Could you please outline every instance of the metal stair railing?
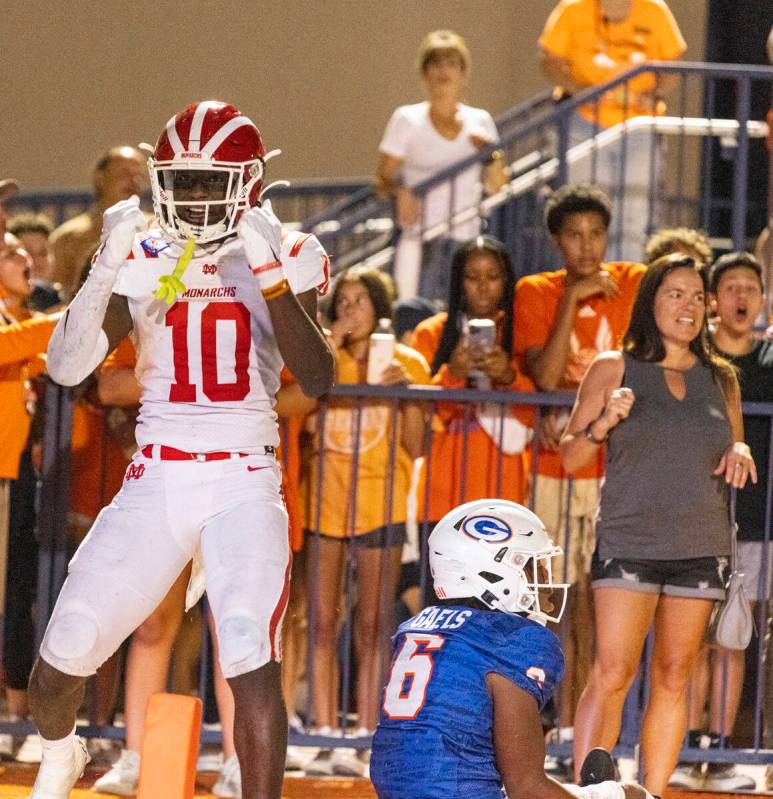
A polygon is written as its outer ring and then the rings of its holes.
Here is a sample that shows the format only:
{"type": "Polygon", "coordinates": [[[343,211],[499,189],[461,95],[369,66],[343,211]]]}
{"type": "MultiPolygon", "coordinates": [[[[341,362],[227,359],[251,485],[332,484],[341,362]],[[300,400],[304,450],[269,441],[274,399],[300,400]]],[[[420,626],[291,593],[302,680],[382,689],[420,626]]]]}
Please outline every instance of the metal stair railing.
{"type": "MultiPolygon", "coordinates": [[[[305,219],[300,227],[305,231],[335,229],[334,225],[327,229],[325,223],[339,219],[356,211],[370,210],[374,212],[389,205],[392,201],[380,199],[372,184],[370,184],[324,209],[319,213],[305,219]],[[365,205],[372,202],[374,206],[365,205]]],[[[552,90],[545,90],[512,107],[496,117],[495,122],[501,136],[516,128],[531,115],[552,105],[552,90]]]]}
{"type": "MultiPolygon", "coordinates": [[[[759,80],[769,87],[773,85],[773,68],[690,63],[655,62],[643,64],[599,86],[588,89],[560,103],[547,107],[538,105],[519,117],[500,138],[500,143],[452,165],[413,188],[419,200],[441,185],[451,184],[448,215],[443,223],[419,231],[424,242],[443,235],[457,223],[477,217],[485,219],[507,202],[541,187],[566,183],[572,164],[584,156],[596,157],[597,153],[635,132],[647,129],[657,136],[668,135],[677,138],[674,169],[669,169],[669,186],[664,197],[667,210],[661,218],[651,220],[653,225],[690,223],[708,229],[713,209],[705,186],[713,158],[709,137],[734,140],[733,178],[733,200],[721,209],[732,215],[731,245],[743,249],[747,240],[747,196],[750,139],[763,137],[768,127],[761,121],[750,119],[751,83],[759,80]],[[572,121],[580,107],[597,107],[607,92],[622,88],[626,106],[630,81],[643,75],[675,75],[679,83],[670,103],[678,108],[675,115],[634,117],[607,130],[596,124],[593,137],[579,148],[570,146],[572,121]],[[509,184],[490,198],[471,198],[469,206],[454,213],[453,179],[467,168],[483,168],[493,149],[505,149],[511,172],[509,184]],[[716,119],[714,112],[718,82],[727,81],[735,87],[736,105],[735,119],[716,119]],[[702,188],[688,196],[686,174],[702,158],[702,188]],[[687,153],[686,139],[702,137],[702,151],[687,153]],[[699,81],[701,93],[687,92],[690,80],[699,81]],[[699,112],[705,103],[706,116],[699,112]]],[[[394,205],[390,199],[378,199],[372,191],[358,207],[346,213],[344,205],[306,222],[304,229],[317,233],[331,255],[337,271],[359,261],[388,264],[396,231],[394,205]]],[[[535,229],[542,227],[539,213],[529,220],[535,229]]],[[[625,172],[625,147],[623,143],[620,167],[625,172]]]]}

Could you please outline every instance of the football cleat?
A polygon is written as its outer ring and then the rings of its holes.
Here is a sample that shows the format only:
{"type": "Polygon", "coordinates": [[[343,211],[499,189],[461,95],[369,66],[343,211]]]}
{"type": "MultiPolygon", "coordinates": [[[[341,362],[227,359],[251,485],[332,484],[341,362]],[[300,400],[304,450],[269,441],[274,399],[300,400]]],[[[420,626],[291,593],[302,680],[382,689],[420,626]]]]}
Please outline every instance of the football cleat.
{"type": "Polygon", "coordinates": [[[602,748],[593,748],[585,758],[582,764],[580,774],[580,785],[585,786],[597,784],[609,781],[616,781],[618,778],[614,761],[610,753],[602,748]]]}
{"type": "Polygon", "coordinates": [[[29,799],[68,799],[71,791],[77,781],[83,774],[84,770],[90,759],[84,740],[76,736],[73,742],[70,757],[62,761],[47,757],[43,754],[40,767],[29,799]]]}

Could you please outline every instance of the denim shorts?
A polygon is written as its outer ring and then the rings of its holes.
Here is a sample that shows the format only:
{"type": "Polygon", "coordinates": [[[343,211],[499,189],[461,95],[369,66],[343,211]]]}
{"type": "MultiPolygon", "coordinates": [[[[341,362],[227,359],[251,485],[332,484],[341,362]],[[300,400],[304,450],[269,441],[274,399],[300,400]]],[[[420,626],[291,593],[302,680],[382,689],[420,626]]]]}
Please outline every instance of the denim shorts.
{"type": "Polygon", "coordinates": [[[635,591],[693,598],[720,600],[724,598],[726,582],[729,576],[729,557],[706,557],[672,560],[600,558],[596,548],[591,563],[591,578],[593,588],[612,587],[635,591]]]}

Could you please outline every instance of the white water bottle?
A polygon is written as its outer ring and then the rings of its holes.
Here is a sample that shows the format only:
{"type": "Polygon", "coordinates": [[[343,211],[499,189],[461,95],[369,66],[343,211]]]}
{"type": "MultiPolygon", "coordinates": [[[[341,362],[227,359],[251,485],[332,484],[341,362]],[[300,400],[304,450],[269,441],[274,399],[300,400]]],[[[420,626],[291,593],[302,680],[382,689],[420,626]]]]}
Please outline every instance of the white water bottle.
{"type": "Polygon", "coordinates": [[[380,318],[376,330],[371,334],[369,342],[368,360],[366,382],[370,384],[379,384],[386,369],[392,362],[395,350],[395,336],[392,329],[391,319],[386,318],[380,318]]]}

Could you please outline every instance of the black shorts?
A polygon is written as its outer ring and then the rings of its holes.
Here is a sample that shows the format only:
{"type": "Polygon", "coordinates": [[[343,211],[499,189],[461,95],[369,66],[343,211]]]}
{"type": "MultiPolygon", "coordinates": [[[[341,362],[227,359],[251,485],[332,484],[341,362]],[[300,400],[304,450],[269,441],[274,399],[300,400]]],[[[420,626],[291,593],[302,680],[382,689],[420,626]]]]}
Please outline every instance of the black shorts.
{"type": "Polygon", "coordinates": [[[636,591],[694,598],[721,600],[725,595],[725,588],[729,574],[729,557],[705,557],[675,560],[629,559],[610,558],[601,560],[596,548],[591,563],[591,578],[593,588],[612,587],[636,591]]]}
{"type": "MultiPolygon", "coordinates": [[[[406,539],[406,523],[396,523],[391,525],[378,528],[372,531],[354,536],[353,541],[354,546],[369,549],[374,549],[398,546],[402,546],[406,539]]],[[[352,539],[348,537],[332,536],[320,533],[321,537],[330,540],[342,541],[348,544],[352,539]]],[[[308,537],[316,534],[312,531],[306,530],[308,537]]]]}

